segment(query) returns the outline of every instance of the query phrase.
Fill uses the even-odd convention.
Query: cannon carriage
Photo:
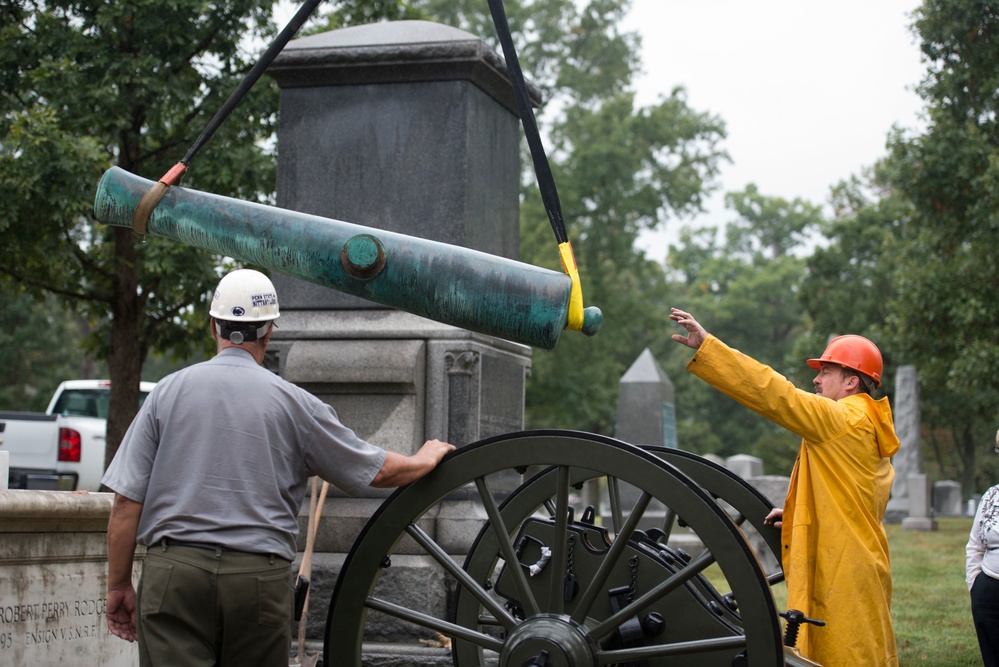
[[[568,431],[538,431],[509,434],[466,446],[448,456],[433,474],[389,496],[358,537],[341,570],[329,609],[324,647],[325,665],[363,665],[369,625],[396,624],[396,632],[416,637],[435,632],[451,639],[452,660],[456,667],[574,667],[604,665],[663,667],[678,665],[813,665],[785,644],[771,586],[783,580],[781,569],[766,573],[746,535],[756,530],[764,548],[780,554],[779,531],[761,522],[773,505],[749,484],[711,461],[676,449],[636,446],[593,434]],[[450,601],[447,617],[438,617],[401,600],[391,584],[379,584],[396,553],[427,555],[449,575]],[[488,518],[460,564],[420,524],[434,515],[440,502],[457,494],[480,501]],[[697,556],[669,546],[669,537],[678,525],[698,537],[704,548]],[[607,517],[583,503],[583,484],[601,483],[608,491]],[[494,493],[512,473],[525,481],[508,494]]]

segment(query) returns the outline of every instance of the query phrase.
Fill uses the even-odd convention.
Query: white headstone
[[[907,481],[908,497],[908,515],[900,521],[904,530],[919,530],[923,531],[936,530],[937,526],[931,515],[931,488],[929,478],[923,474],[912,474]]]
[[[894,402],[892,409],[896,432],[902,445],[891,461],[895,470],[895,477],[892,489],[892,497],[898,499],[907,498],[907,482],[909,475],[921,473],[920,440],[920,417],[918,380],[915,366],[907,365],[899,367],[896,376]]]
[[[732,472],[744,479],[763,476],[763,463],[762,459],[753,456],[740,454],[731,456],[726,459],[725,466]]]

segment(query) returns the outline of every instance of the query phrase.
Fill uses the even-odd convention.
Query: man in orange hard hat
[[[710,334],[689,313],[673,308],[669,318],[687,330],[687,335],[673,334],[672,339],[697,351],[686,368],[719,391],[775,423],[803,437],[783,509],[774,509],[765,521],[781,529],[788,609],[800,610],[806,617],[825,621],[824,628],[803,623],[797,646],[806,658],[828,667],[898,667],[898,658],[890,612],[892,587],[887,539],[882,523],[894,477],[890,457],[900,449],[887,397],[876,400],[869,394],[879,385],[884,366],[878,348],[865,337],[851,335],[834,338],[820,357],[806,362],[818,372],[813,382],[815,394],[800,390],[774,370],[729,347]]]

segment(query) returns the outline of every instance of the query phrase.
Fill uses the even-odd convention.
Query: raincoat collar
[[[884,397],[876,400],[868,394],[856,394],[839,400],[840,402],[860,407],[869,417],[874,428],[874,432],[880,455],[886,459],[892,456],[900,449],[900,442],[895,432],[892,413],[888,398]]]

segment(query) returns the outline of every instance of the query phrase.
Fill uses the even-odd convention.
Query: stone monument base
[[[908,498],[891,498],[888,503],[883,521],[886,524],[896,524],[901,523],[909,516],[910,510],[910,502]]]
[[[23,490],[0,490],[0,665],[62,666],[73,665],[132,666],[138,663],[137,645],[110,635],[105,614],[107,579],[106,529],[114,494]],[[144,548],[139,547],[133,577],[137,583]]]

